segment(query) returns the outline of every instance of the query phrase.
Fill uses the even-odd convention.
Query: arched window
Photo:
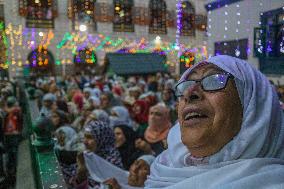
[[[72,14],[68,16],[70,16],[72,20],[72,28],[77,31],[79,30],[84,31],[86,30],[93,31],[91,30],[95,31],[96,30],[95,13],[95,0],[72,0],[69,3],[68,11]]]
[[[195,12],[194,8],[190,2],[189,1],[185,1],[183,2],[182,3],[182,15],[181,22],[182,26],[181,31],[181,35],[186,36],[194,36],[195,34],[195,28],[194,24],[195,18]]]
[[[113,27],[113,31],[118,32],[134,32],[134,26],[132,16],[132,14],[133,0],[114,0],[114,14]]]
[[[79,50],[75,56],[74,57],[74,61],[75,67],[74,71],[78,71],[79,70],[83,71],[87,74],[90,75],[94,74],[95,71],[94,68],[96,66],[97,62],[97,58],[95,53],[92,49],[88,48],[84,48],[86,49]]]
[[[49,75],[50,76],[55,74],[54,64],[54,60],[53,56],[49,50],[45,47],[41,45],[36,49],[34,50],[28,55],[29,67],[31,71],[34,75],[45,76]]]
[[[56,0],[21,0],[19,1],[20,13],[21,15],[26,16],[26,27],[33,28],[54,28],[54,18],[56,17],[57,11],[57,7]]]
[[[154,34],[165,34],[167,33],[166,16],[167,11],[166,6],[166,4],[164,0],[150,0],[149,8],[150,10],[150,18],[149,33]]]

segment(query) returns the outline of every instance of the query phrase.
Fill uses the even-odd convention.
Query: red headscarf
[[[132,111],[133,115],[135,121],[140,124],[147,123],[148,121],[149,108],[150,108],[148,104],[145,100],[136,100],[132,107]]]
[[[72,100],[77,106],[78,110],[81,111],[83,107],[83,103],[84,105],[83,101],[84,97],[82,93],[78,91],[74,93]]]

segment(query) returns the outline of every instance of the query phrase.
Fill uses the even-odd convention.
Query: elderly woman
[[[276,92],[264,75],[244,61],[230,56],[217,56],[195,65],[184,73],[175,88],[176,94],[179,98],[178,115],[179,123],[171,129],[168,138],[169,148],[160,155],[151,166],[151,173],[144,188],[160,188],[165,187],[178,189],[180,188],[209,189],[244,188],[284,188],[284,149],[284,128],[283,117]]]

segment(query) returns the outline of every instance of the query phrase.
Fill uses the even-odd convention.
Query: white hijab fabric
[[[231,73],[234,77],[237,88],[243,108],[243,119],[240,132],[226,145],[218,152],[208,158],[208,164],[194,166],[188,165],[185,160],[190,154],[189,150],[182,144],[179,124],[175,125],[170,131],[168,138],[168,142],[169,148],[157,157],[151,168],[151,174],[146,183],[146,188],[159,188],[166,187],[178,189],[178,188],[211,189],[244,188],[284,188],[284,127],[283,114],[280,108],[279,101],[276,92],[269,82],[266,77],[246,62],[242,60],[228,56],[224,55],[210,58],[207,62],[213,63],[225,71]],[[184,80],[197,64],[183,74],[179,82]]]
[[[116,116],[110,116],[110,123],[112,127],[120,125],[125,125],[131,127],[133,127],[133,123],[130,117],[129,112],[124,106],[115,106],[113,107],[112,107],[111,111],[115,112],[118,115]]]
[[[55,132],[56,134],[60,134],[58,133],[63,132],[65,135],[65,139],[64,146],[62,146],[56,142],[55,145],[55,149],[62,150],[71,151],[75,151],[79,150],[79,141],[78,136],[75,130],[72,128],[68,126],[61,126],[63,127],[59,127]]]
[[[85,163],[90,174],[90,177],[96,181],[101,183],[110,178],[116,178],[122,189],[141,189],[141,187],[133,187],[128,185],[128,178],[129,172],[122,169],[110,163],[104,159],[94,153],[90,152],[84,152],[84,155]]]

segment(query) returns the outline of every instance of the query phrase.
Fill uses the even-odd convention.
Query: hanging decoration
[[[5,69],[7,69],[9,64],[9,62],[7,60],[8,53],[7,46],[8,48],[8,43],[5,31],[4,22],[0,22],[0,68]]]
[[[180,57],[180,63],[185,65],[186,68],[189,68],[193,66],[195,61],[195,57],[194,53],[188,50],[184,52]]]
[[[178,52],[178,56],[179,58],[181,54],[180,41],[179,43],[180,37],[180,36],[182,28],[182,21],[181,23],[182,17],[182,4],[181,0],[177,0],[176,9],[177,7],[177,22],[176,26],[177,24],[176,35],[176,39],[175,48]]]
[[[207,52],[202,46],[195,49],[195,50],[188,44],[186,45],[181,43],[166,41],[157,36],[153,41],[145,38],[136,39],[132,37],[125,36],[121,37],[110,36],[102,34],[89,34],[85,32],[66,32],[61,39],[56,45],[56,56],[55,64],[59,65],[67,63],[68,64],[73,63],[72,59],[68,58],[67,52],[70,51],[75,57],[80,50],[91,47],[94,52],[100,51],[111,52],[138,53],[151,53],[155,52],[161,54],[161,55],[178,56],[178,53],[185,51],[186,49],[190,49],[195,52],[195,57],[206,57]],[[13,26],[9,23],[5,29],[5,37],[7,44],[7,49],[6,53],[9,61],[6,61],[6,64],[17,64],[17,66],[27,65],[31,64],[26,59],[25,55],[23,55],[21,49],[30,49],[31,51],[43,49],[47,49],[56,37],[52,30],[43,32],[35,28],[25,28],[21,25],[17,26]],[[42,59],[40,64],[34,64],[34,66],[41,66],[45,65]],[[179,47],[177,50],[177,43]]]
[[[192,4],[188,1],[184,1],[180,4],[182,5],[178,5],[178,14],[180,14],[181,18],[177,18],[180,19],[180,23],[182,26],[180,30],[180,35],[185,36],[194,36],[195,34],[195,10]]]

